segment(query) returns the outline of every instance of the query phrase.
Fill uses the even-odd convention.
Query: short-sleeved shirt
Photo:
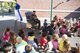
[[[62,51],[64,50],[64,43],[63,45],[64,41],[62,38],[59,43],[59,50]]]
[[[40,46],[46,46],[47,42],[47,40],[46,39],[42,37],[40,40]]]

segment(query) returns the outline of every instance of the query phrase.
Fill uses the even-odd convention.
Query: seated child
[[[40,45],[42,49],[43,47],[43,50],[46,46],[47,42],[46,35],[46,33],[42,33],[42,35],[40,39]]]
[[[52,40],[51,36],[47,36],[47,42],[48,40],[47,46],[44,51],[47,52],[51,52],[53,48]]]
[[[57,51],[59,47],[58,38],[59,38],[58,34],[54,33],[56,34],[53,34],[53,38],[52,42],[53,46],[53,51],[56,53],[57,53]]]
[[[35,41],[34,40],[35,38],[34,33],[35,32],[31,31],[29,32],[28,33],[28,38],[27,42],[33,46],[35,48],[37,48],[37,45]]]
[[[37,53],[35,49],[30,45],[26,45],[25,48],[25,52],[22,53]]]

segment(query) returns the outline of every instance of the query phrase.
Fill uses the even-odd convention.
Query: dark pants
[[[39,42],[38,42],[37,38],[34,38],[34,42],[38,45]]]
[[[33,20],[37,25],[38,23],[38,29],[39,29],[41,25],[40,20],[36,19],[33,19]]]
[[[53,48],[52,51],[54,51],[54,53],[58,53],[57,52],[56,50],[58,50]]]

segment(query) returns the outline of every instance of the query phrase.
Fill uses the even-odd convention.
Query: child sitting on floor
[[[42,49],[45,49],[47,43],[46,34],[47,33],[42,33],[42,35],[40,39],[40,45]]]
[[[44,51],[47,52],[51,52],[53,48],[52,40],[51,36],[47,36],[47,40],[48,42],[46,47]]]

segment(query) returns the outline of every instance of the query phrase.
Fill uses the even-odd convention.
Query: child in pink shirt
[[[10,37],[10,28],[6,28],[5,32],[4,33],[3,40],[8,42]]]
[[[53,46],[53,51],[56,53],[57,53],[56,49],[57,51],[59,46],[58,40],[58,36],[59,38],[58,34],[55,34],[54,33],[52,42]]]

